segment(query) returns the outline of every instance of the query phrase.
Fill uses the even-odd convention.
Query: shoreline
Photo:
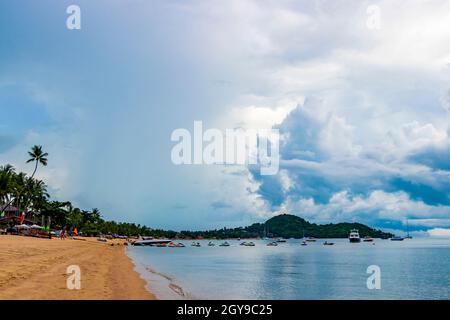
[[[157,299],[155,295],[147,289],[147,283],[135,269],[134,261],[126,253],[126,247],[123,240],[110,240],[106,243],[97,241],[96,238],[81,238],[85,241],[79,241],[71,239],[42,239],[30,237],[1,235],[0,240],[0,300],[18,299],[69,300],[124,300],[128,299],[145,300],[153,300]],[[70,274],[67,274],[67,268],[70,264],[79,266],[81,273],[80,277],[81,289],[69,290],[66,285]]]
[[[156,300],[196,300],[196,298],[182,287],[174,277],[155,269],[151,266],[145,263],[139,259],[139,253],[135,252],[133,253],[130,249],[132,248],[127,248],[127,255],[134,264],[135,266],[135,271],[147,282],[146,289],[154,295]]]

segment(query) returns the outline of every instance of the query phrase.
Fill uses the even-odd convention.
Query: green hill
[[[361,237],[368,236],[376,238],[387,238],[392,236],[392,234],[383,232],[384,231],[374,229],[359,223],[346,223],[328,224],[320,225],[309,222],[295,215],[291,215],[283,214],[272,218],[261,224],[254,224],[251,226],[246,228],[247,231],[261,235],[264,235],[264,228],[267,236],[289,238],[300,238],[304,235],[305,237],[326,238],[347,238],[351,229],[358,229]]]
[[[283,214],[272,218],[263,223],[256,223],[246,227],[232,228],[227,228],[205,231],[182,231],[178,233],[168,234],[164,231],[160,234],[153,234],[157,236],[164,236],[190,239],[200,237],[215,239],[240,238],[254,238],[267,236],[270,237],[296,238],[308,237],[323,238],[347,238],[351,229],[358,229],[361,237],[368,236],[376,238],[388,238],[393,236],[392,234],[383,232],[359,223],[345,223],[318,225],[307,221],[295,215],[291,215]],[[155,233],[157,230],[153,230]]]

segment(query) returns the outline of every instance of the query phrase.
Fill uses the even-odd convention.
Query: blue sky
[[[434,229],[433,235],[445,234],[450,226],[450,43],[450,4],[446,1],[350,1],[340,3],[320,1],[90,1],[20,1],[5,0],[0,3],[0,108],[0,161],[13,163],[18,169],[32,171],[25,163],[27,149],[34,144],[41,144],[50,154],[49,166],[38,173],[48,184],[54,199],[66,199],[83,208],[99,207],[106,218],[136,222],[156,227],[183,229],[235,226],[260,221],[279,213],[292,213],[318,223],[357,221],[392,230],[404,229],[407,216],[412,230]],[[174,166],[170,159],[170,133],[177,128],[193,129],[194,120],[202,120],[206,128],[278,128],[281,134],[280,171],[276,176],[262,176],[252,168],[233,166]],[[77,3],[81,9],[81,30],[67,30],[66,25],[66,7]],[[380,15],[379,30],[367,27],[367,7],[377,4]]]

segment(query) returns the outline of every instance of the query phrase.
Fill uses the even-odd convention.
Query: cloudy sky
[[[450,1],[266,1],[262,0],[198,1],[97,0],[57,1],[25,1],[3,0],[0,4],[0,163],[13,163],[19,170],[32,171],[25,163],[27,151],[32,144],[41,144],[50,153],[49,166],[38,173],[47,182],[54,199],[66,199],[83,208],[99,207],[106,218],[176,229],[210,228],[248,224],[281,213],[292,213],[318,223],[357,221],[390,230],[403,230],[408,217],[411,230],[430,230],[431,235],[449,235],[450,214]],[[280,170],[276,176],[261,176],[257,170],[243,166],[175,166],[171,161],[171,132],[178,127],[192,130],[194,120],[202,120],[205,128],[277,128],[281,133]],[[81,30],[68,30],[66,8],[75,3],[81,7]]]

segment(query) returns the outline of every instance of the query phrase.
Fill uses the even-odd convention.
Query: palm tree
[[[21,172],[14,176],[14,177],[11,184],[12,188],[12,193],[14,196],[8,205],[11,203],[15,203],[14,204],[17,208],[21,209],[21,203],[23,203],[25,199],[25,192],[27,191],[29,184],[29,178],[27,178],[25,173]]]
[[[0,201],[1,207],[0,214],[8,207],[9,203],[9,197],[11,193],[12,189],[11,182],[13,178],[15,173],[14,168],[12,165],[8,164],[4,166],[0,166]]]
[[[34,145],[28,153],[30,157],[30,159],[26,163],[35,162],[35,168],[32,175],[31,174],[31,178],[33,178],[37,170],[39,162],[41,165],[46,166],[48,162],[47,155],[48,157],[48,153],[44,152],[43,153],[42,146]]]
[[[42,151],[42,146],[34,145],[28,153],[31,158],[26,163],[35,162],[35,167],[33,173],[30,178],[32,180],[37,170],[39,164],[46,166],[48,162],[48,153]],[[10,199],[7,203],[2,209],[6,208],[14,201],[18,202],[18,207],[20,210],[20,199],[23,193],[29,191],[27,187],[22,187],[27,185],[26,183],[19,183],[20,192],[17,193],[17,188],[15,191],[17,197]],[[18,180],[21,182],[25,182],[25,174],[20,173],[19,176],[22,175]],[[17,183],[14,183],[14,186],[17,187]]]
[[[26,196],[27,199],[26,206],[30,203],[30,207],[34,210],[38,210],[42,209],[45,203],[49,197],[46,184],[41,180],[30,179],[28,182],[29,184],[29,190]]]
[[[0,202],[2,203],[7,202],[8,196],[8,195],[11,191],[11,184],[12,177],[14,173],[14,169],[12,165],[8,164],[4,166],[0,166]]]
[[[93,223],[97,223],[101,221],[101,214],[99,210],[100,209],[94,208],[91,212],[90,217]]]

